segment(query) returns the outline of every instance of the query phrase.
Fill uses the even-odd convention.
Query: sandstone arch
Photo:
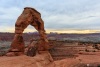
[[[13,40],[11,44],[11,48],[10,48],[9,52],[24,52],[24,43],[22,35],[24,30],[25,30],[25,27],[26,29],[28,25],[31,25],[39,32],[40,36],[40,40],[43,45],[42,45],[44,48],[45,49],[48,47],[45,47],[49,45],[44,45],[45,43],[49,43],[48,42],[45,31],[44,26],[44,22],[41,17],[41,15],[38,11],[33,8],[29,7],[25,7],[22,13],[18,18],[15,24],[15,35]]]

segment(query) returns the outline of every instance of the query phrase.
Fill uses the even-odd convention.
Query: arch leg
[[[16,53],[16,51],[20,52],[24,52],[25,44],[24,46],[24,41],[22,36],[24,29],[29,25],[21,24],[23,23],[17,24],[17,23],[16,21],[15,30],[15,35],[13,40],[11,44],[11,49],[9,50],[13,52],[14,50]],[[23,25],[24,25],[24,26],[23,27]]]
[[[40,37],[39,45],[38,46],[38,50],[48,50],[49,48],[47,37],[45,31],[44,27],[44,23],[42,19],[40,17],[39,19],[31,24],[39,33]]]

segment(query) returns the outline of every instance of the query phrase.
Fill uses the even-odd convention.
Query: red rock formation
[[[18,18],[15,24],[15,34],[12,44],[11,42],[11,47],[9,51],[10,52],[24,52],[24,43],[22,35],[25,28],[27,28],[28,25],[31,25],[39,32],[40,36],[40,47],[39,48],[40,50],[42,46],[43,49],[41,50],[47,50],[47,48],[48,44],[47,46],[48,41],[45,33],[44,24],[43,20],[41,19],[41,15],[38,11],[33,8],[29,7],[25,7],[27,8],[24,8],[24,10],[20,16]]]
[[[54,62],[53,61],[53,60],[49,52],[47,51],[45,51],[41,54],[36,54],[36,56],[32,57],[27,56],[23,55],[16,57],[17,56],[13,57],[9,57],[3,56],[5,57],[0,57],[0,67],[47,67]],[[52,67],[54,67],[53,65]]]

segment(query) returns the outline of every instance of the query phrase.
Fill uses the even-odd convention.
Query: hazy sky
[[[52,31],[61,32],[74,33],[79,32],[77,33],[84,32],[82,33],[87,32],[100,32],[100,0],[0,0],[0,32],[14,32],[14,26],[16,25],[14,25],[18,17],[22,12],[24,7],[32,7],[36,9],[42,14],[42,19],[44,20],[46,31],[47,29],[47,32],[51,31],[52,33]],[[32,27],[30,25],[26,31],[29,32],[29,31],[32,32],[36,30]]]

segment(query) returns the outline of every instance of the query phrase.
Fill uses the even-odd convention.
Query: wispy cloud
[[[14,29],[14,23],[16,22],[17,18],[21,13],[23,10],[23,8],[27,6],[35,8],[42,14],[42,17],[45,23],[45,27],[46,29],[50,29],[54,30],[53,29],[57,30],[61,29],[68,30],[68,29],[70,30],[74,29],[72,30],[100,30],[100,18],[99,20],[100,14],[100,0],[91,0],[93,1],[89,0],[42,0],[44,1],[36,0],[5,0],[7,1],[3,0],[0,0],[0,29],[4,29],[9,32],[10,27],[12,27],[12,32]],[[33,28],[29,26],[28,29],[29,30],[33,29]],[[0,30],[1,32],[4,30]],[[6,28],[8,29],[5,29]]]

